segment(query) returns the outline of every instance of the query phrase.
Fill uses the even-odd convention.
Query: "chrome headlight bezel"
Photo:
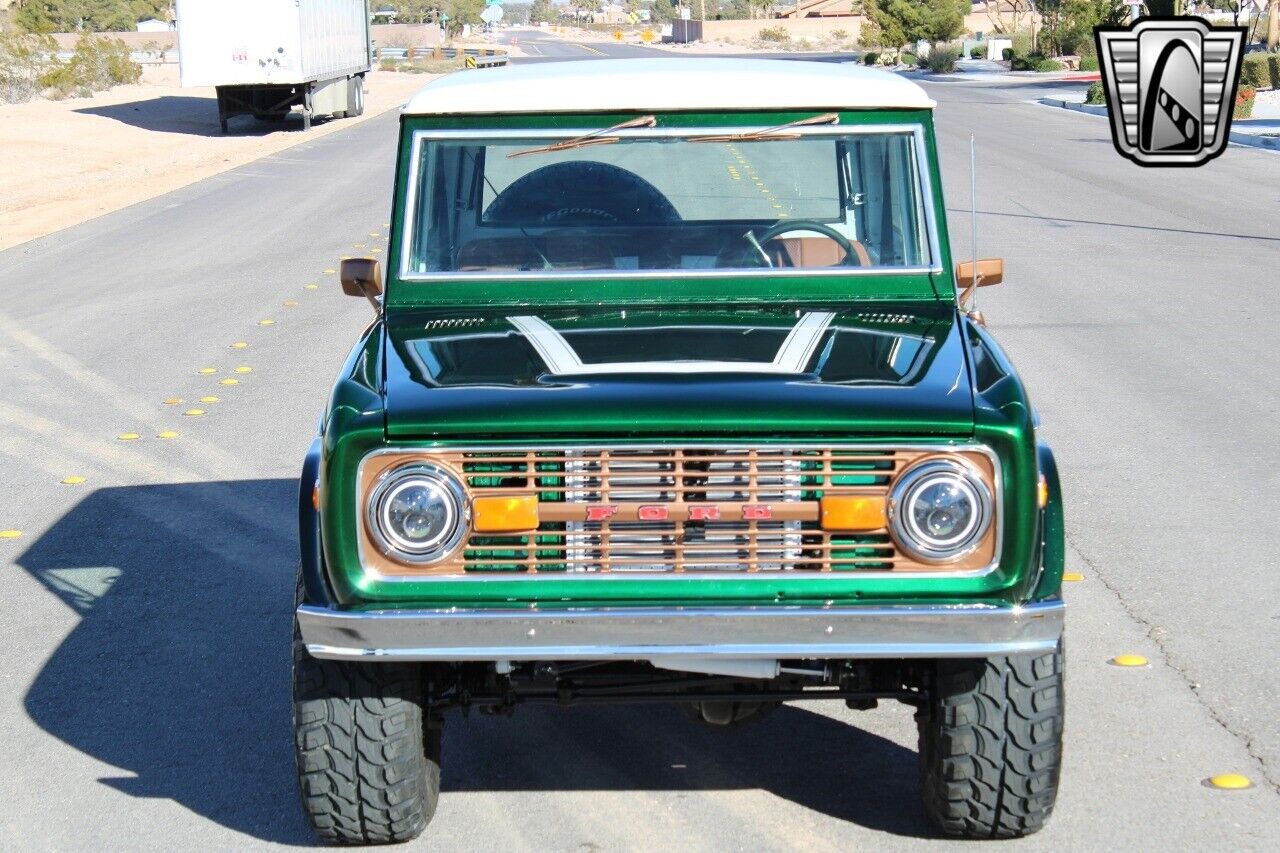
[[[401,562],[417,565],[437,563],[449,557],[470,534],[471,522],[470,502],[465,488],[453,472],[442,466],[423,461],[400,465],[381,474],[370,491],[365,509],[365,521],[370,537],[384,555]],[[388,515],[391,499],[410,486],[424,486],[439,494],[449,511],[446,524],[440,534],[424,544],[416,544],[397,534],[392,528]]]
[[[926,563],[948,563],[961,560],[979,547],[994,521],[996,510],[991,488],[975,468],[964,460],[931,458],[921,461],[899,475],[890,490],[888,505],[890,534],[898,546],[909,556]],[[959,535],[946,540],[938,539],[917,528],[912,511],[914,503],[924,488],[939,482],[949,483],[967,494],[975,510],[975,517]]]

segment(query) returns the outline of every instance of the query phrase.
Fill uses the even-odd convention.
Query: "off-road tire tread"
[[[929,707],[918,716],[923,799],[927,814],[946,836],[974,839],[1023,837],[1041,829],[1053,811],[1060,776],[1064,702],[1062,645],[1053,652],[967,661],[939,661]]]
[[[417,666],[405,664],[368,664],[314,659],[307,653],[294,623],[294,721],[298,776],[304,809],[319,839],[332,844],[359,845],[403,842],[417,837],[433,817],[438,799],[440,780],[440,729],[425,730],[423,723],[421,674]]]

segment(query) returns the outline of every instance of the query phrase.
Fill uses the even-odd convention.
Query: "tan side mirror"
[[[955,270],[957,286],[964,287],[959,299],[959,305],[962,310],[966,307],[975,287],[983,287],[1001,283],[1003,279],[1003,258],[989,258],[975,261],[962,261],[957,264]]]
[[[987,286],[1001,283],[1003,279],[1003,258],[989,258],[975,261],[962,261],[956,265],[956,276],[957,284],[966,287],[971,287],[974,282],[975,265],[976,271],[977,286]]]
[[[340,267],[340,280],[344,294],[351,296],[363,296],[370,302],[376,313],[381,313],[382,308],[379,298],[382,293],[382,278],[378,260],[367,258],[353,258],[342,261]]]

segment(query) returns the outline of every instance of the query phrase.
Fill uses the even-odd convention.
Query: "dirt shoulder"
[[[367,76],[366,112],[362,118],[319,122],[303,134],[300,119],[273,125],[242,118],[232,120],[232,134],[221,135],[213,88],[180,88],[175,66],[147,67],[141,84],[121,87],[87,98],[0,105],[0,251],[10,247],[167,192],[270,154],[339,130],[399,106],[436,75],[374,71]]]

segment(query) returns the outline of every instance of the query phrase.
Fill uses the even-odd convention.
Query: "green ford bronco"
[[[358,258],[342,264],[343,290],[370,300],[377,315],[342,368],[300,480],[301,561],[294,645],[294,733],[304,808],[322,839],[353,844],[409,840],[423,831],[438,805],[442,727],[453,711],[509,715],[524,703],[671,702],[700,724],[741,725],[790,700],[831,699],[861,710],[892,699],[915,709],[924,812],[946,836],[1013,838],[1040,829],[1052,811],[1059,777],[1063,705],[1063,520],[1055,466],[1019,377],[968,303],[972,287],[1000,281],[1000,260],[952,262],[929,96],[901,76],[851,66],[766,60],[662,59],[570,62],[449,75],[426,86],[404,109],[385,283],[377,262]]]

